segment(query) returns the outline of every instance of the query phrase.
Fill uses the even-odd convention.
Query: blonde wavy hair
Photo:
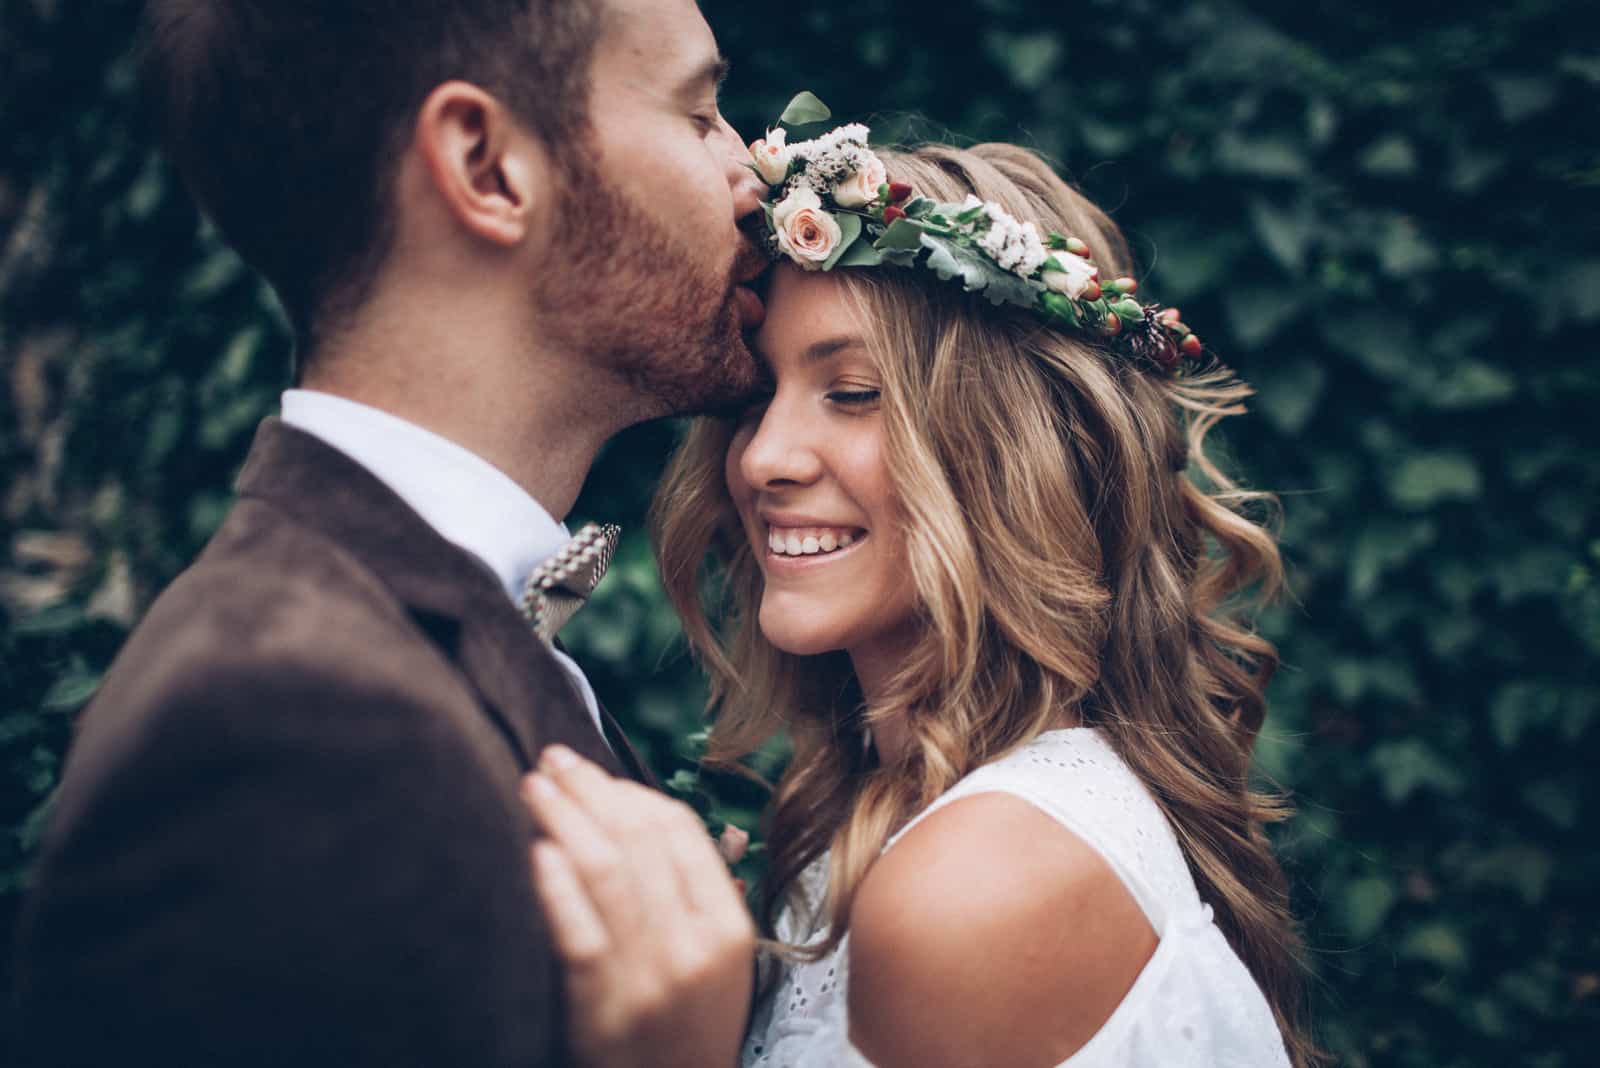
[[[830,951],[847,932],[854,895],[891,833],[965,775],[1065,721],[1097,727],[1161,805],[1219,925],[1272,1004],[1293,1060],[1308,1065],[1320,1057],[1301,1024],[1301,941],[1264,825],[1290,815],[1285,799],[1252,788],[1249,764],[1277,651],[1249,627],[1242,608],[1278,589],[1283,571],[1273,535],[1248,515],[1272,500],[1239,488],[1205,455],[1205,436],[1220,419],[1240,413],[1250,388],[1219,365],[1175,377],[1135,366],[1089,340],[1050,330],[1025,314],[996,309],[923,271],[839,270],[881,375],[886,463],[905,519],[903,537],[924,626],[881,703],[866,709],[845,653],[796,658],[767,643],[756,624],[763,578],[727,492],[723,466],[735,424],[725,419],[699,419],[673,460],[653,506],[653,532],[664,583],[712,683],[710,762],[732,767],[785,729],[794,755],[775,789],[767,833],[769,862],[762,909],[768,933],[806,866],[831,849],[830,880],[822,908],[827,940],[787,954],[815,958]],[[882,154],[893,177],[940,201],[961,201],[969,192],[1041,227],[1084,238],[1106,277],[1132,273],[1127,245],[1111,220],[1025,148],[990,143],[965,150],[936,145]],[[880,765],[863,741],[871,720],[904,716],[908,738],[901,760]]]

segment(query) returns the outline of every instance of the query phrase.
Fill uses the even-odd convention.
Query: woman
[[[740,1065],[1306,1065],[1317,1055],[1298,1023],[1298,937],[1263,826],[1287,811],[1246,781],[1276,651],[1223,610],[1245,593],[1271,594],[1282,571],[1272,536],[1238,509],[1251,502],[1203,454],[1205,436],[1250,390],[1212,362],[1173,310],[1137,303],[1128,273],[1128,250],[1112,222],[1027,150],[999,145],[872,154],[857,126],[796,146],[775,135],[753,147],[773,192],[772,239],[780,256],[756,350],[771,372],[772,395],[737,419],[701,421],[676,457],[656,504],[660,563],[669,591],[714,682],[713,760],[735,762],[782,728],[795,747],[770,809],[763,927],[782,969],[758,1005]],[[530,803],[551,836],[534,851],[542,897],[573,970],[573,1035],[594,1063],[728,1064],[744,1014],[747,931],[714,854],[667,805],[560,755],[543,765]],[[710,549],[729,608],[720,636],[701,609],[701,563]],[[664,889],[652,874],[669,852],[682,878]]]

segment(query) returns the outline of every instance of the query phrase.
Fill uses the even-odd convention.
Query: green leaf
[[[828,120],[832,114],[830,109],[810,91],[801,91],[790,100],[780,116],[779,123],[791,126],[803,126]]]
[[[1388,479],[1389,496],[1401,507],[1416,510],[1425,509],[1447,500],[1472,500],[1481,493],[1481,478],[1476,463],[1469,454],[1452,450],[1418,454],[1407,457],[1391,469]]]
[[[1328,374],[1322,363],[1309,360],[1296,360],[1279,366],[1268,364],[1253,376],[1258,390],[1256,406],[1285,435],[1296,435],[1303,430],[1316,410],[1323,393]]]
[[[887,227],[874,243],[874,247],[880,251],[897,250],[919,250],[923,247],[922,238],[924,227],[909,219],[897,219]]]
[[[1250,349],[1259,347],[1291,323],[1304,307],[1303,290],[1285,285],[1234,285],[1224,291],[1224,303],[1232,333],[1239,342]]]
[[[1466,410],[1486,407],[1511,398],[1517,391],[1517,381],[1514,376],[1480,360],[1469,358],[1462,360],[1441,379],[1430,387],[1419,391],[1423,400],[1435,407],[1446,410]]]
[[[1577,784],[1570,778],[1564,777],[1557,779],[1545,779],[1530,784],[1523,790],[1523,801],[1531,808],[1559,827],[1570,830],[1578,826],[1580,811],[1580,794]]]
[[[1426,520],[1399,520],[1380,518],[1364,526],[1356,538],[1351,554],[1347,575],[1349,592],[1353,598],[1363,599],[1375,592],[1379,581],[1386,572],[1405,563],[1436,540],[1437,530],[1433,522]]]
[[[97,690],[101,675],[80,665],[75,669],[57,678],[45,695],[40,707],[46,712],[72,712],[83,706]]]
[[[825,271],[833,268],[853,244],[857,243],[862,231],[862,221],[860,216],[849,213],[838,213],[833,216],[841,231],[840,241],[828,258],[823,262],[821,269]]]
[[[1249,202],[1249,214],[1256,234],[1275,260],[1288,271],[1297,274],[1304,270],[1307,248],[1312,235],[1310,221],[1304,210],[1280,210],[1264,197],[1256,197]]]
[[[1467,966],[1469,957],[1466,943],[1454,926],[1443,921],[1422,925],[1412,931],[1401,945],[1400,952],[1405,957],[1424,960],[1450,971],[1459,971]]]
[[[1369,173],[1385,177],[1404,177],[1414,174],[1419,167],[1415,151],[1408,139],[1398,134],[1390,134],[1373,143],[1359,158],[1360,166]]]
[[[1039,90],[1049,79],[1060,59],[1062,51],[1060,39],[1053,32],[1010,33],[1002,31],[991,31],[983,41],[991,58],[1009,74],[1013,82],[1019,89],[1030,92]]]
[[[833,267],[865,267],[878,266],[884,262],[884,255],[874,247],[872,243],[864,239],[854,240],[846,251],[834,261]]]
[[[1548,724],[1556,718],[1558,702],[1557,695],[1537,683],[1524,681],[1505,684],[1495,694],[1489,705],[1490,722],[1494,738],[1504,750],[1513,748],[1527,729]]]
[[[1356,879],[1346,886],[1340,898],[1342,924],[1347,933],[1355,940],[1364,941],[1377,933],[1398,898],[1398,894],[1392,881],[1380,876],[1370,876]]]
[[[1465,787],[1465,781],[1460,772],[1448,765],[1420,739],[1409,738],[1382,743],[1374,749],[1370,761],[1379,781],[1381,792],[1390,804],[1398,806],[1420,790],[1429,790],[1448,796],[1457,796]]]
[[[968,292],[980,292],[995,305],[1010,303],[1032,309],[1044,287],[1039,283],[1024,279],[1001,269],[984,255],[954,240],[923,233],[922,244],[931,251],[927,263],[944,280],[959,278]]]
[[[1377,232],[1375,248],[1383,271],[1390,276],[1406,277],[1434,269],[1439,261],[1437,250],[1424,236],[1416,220],[1403,216],[1391,216]]]
[[[1490,77],[1488,82],[1499,106],[1501,116],[1507,124],[1519,123],[1549,108],[1556,100],[1559,90],[1559,82],[1549,76],[1504,74]]]

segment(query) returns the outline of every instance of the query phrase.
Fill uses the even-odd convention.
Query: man
[[[759,184],[716,103],[723,63],[693,0],[154,0],[147,48],[152,87],[173,159],[219,230],[274,286],[297,332],[301,384],[261,428],[239,481],[240,501],[199,560],[152,606],[81,721],[24,917],[19,948],[20,1017],[28,1053],[37,1063],[558,1065],[565,1062],[560,976],[533,893],[518,780],[548,743],[559,742],[617,772],[647,778],[576,668],[518,612],[532,570],[563,547],[565,516],[600,445],[620,428],[651,417],[736,404],[757,376],[740,336],[763,312],[749,287],[762,262],[737,225],[758,210]]]

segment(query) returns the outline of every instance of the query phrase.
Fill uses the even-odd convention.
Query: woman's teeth
[[[770,527],[769,532],[769,548],[775,554],[792,556],[824,554],[847,547],[857,540],[861,533],[858,529],[826,527],[784,528]]]

